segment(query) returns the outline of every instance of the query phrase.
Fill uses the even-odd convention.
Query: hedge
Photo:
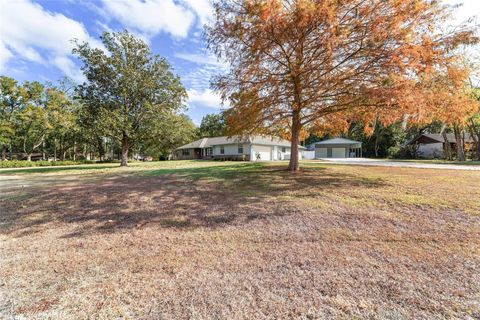
[[[6,161],[0,161],[0,168],[8,168],[31,167],[35,167],[58,166],[75,165],[84,164],[91,164],[96,163],[95,161],[85,160],[80,160],[74,161],[70,160],[62,161],[37,161],[15,160],[8,160]]]

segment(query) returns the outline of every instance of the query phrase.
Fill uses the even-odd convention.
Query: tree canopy
[[[387,125],[408,116],[409,121],[425,121],[437,105],[428,102],[432,92],[432,81],[444,85],[457,85],[463,82],[467,75],[459,63],[454,49],[477,42],[473,27],[465,25],[447,31],[444,27],[450,16],[450,9],[437,1],[417,0],[410,1],[356,0],[334,1],[296,0],[247,0],[233,1],[224,0],[215,2],[215,23],[206,31],[209,48],[230,65],[230,72],[215,78],[211,84],[232,107],[227,114],[229,134],[244,133],[287,133],[292,144],[289,170],[298,171],[298,157],[297,146],[303,129],[314,132],[347,130],[353,121],[364,123],[366,131],[371,130],[374,120]],[[439,71],[447,81],[442,84],[434,79]],[[465,95],[457,95],[451,99],[464,99]],[[462,103],[455,103],[455,108],[461,108]]]
[[[225,134],[226,130],[225,118],[222,112],[219,114],[208,114],[203,117],[199,129],[199,137],[203,138],[204,137],[209,137],[222,136]]]
[[[160,126],[166,125],[173,115],[182,109],[187,95],[179,77],[173,73],[172,68],[166,60],[158,55],[152,53],[148,45],[141,39],[135,37],[130,33],[125,31],[117,33],[104,33],[101,38],[107,52],[97,48],[93,48],[87,43],[78,43],[73,53],[77,55],[83,63],[82,69],[87,81],[77,88],[77,93],[82,102],[97,121],[97,127],[114,140],[121,141],[122,147],[122,158],[121,165],[126,167],[129,149],[133,147],[138,143],[152,139]]]

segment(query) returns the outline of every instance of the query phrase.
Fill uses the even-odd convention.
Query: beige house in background
[[[434,158],[441,158],[444,156],[444,152],[446,143],[444,137],[440,134],[422,134],[417,137],[409,142],[407,143],[410,145],[418,145],[418,153],[421,158],[433,159]],[[466,134],[464,137],[465,146],[466,150],[474,149],[474,140],[470,135]],[[447,136],[447,140],[450,145],[451,150],[455,153],[456,147],[456,143],[455,134],[450,133],[445,136]]]
[[[238,137],[240,136],[229,137],[223,136],[219,137],[203,138],[177,148],[174,152],[174,158],[179,159],[215,159],[232,160],[255,161],[265,161],[286,160],[290,159],[291,150],[290,145],[290,141],[274,137],[264,136]],[[302,155],[301,151],[307,149],[299,145],[299,160]]]

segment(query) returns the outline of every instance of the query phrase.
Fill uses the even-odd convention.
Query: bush
[[[104,164],[105,163],[120,163],[120,160],[97,160],[99,161],[94,161],[94,163]],[[130,160],[129,162],[131,162]]]
[[[36,167],[59,166],[74,165],[85,164],[92,164],[97,162],[89,160],[79,160],[75,161],[71,160],[59,161],[36,161],[16,160],[9,160],[5,161],[0,161],[0,168],[11,168],[32,167]]]
[[[407,145],[403,146],[397,146],[391,147],[387,150],[387,154],[388,158],[399,159],[417,159],[419,156],[418,150],[418,146],[416,145]]]

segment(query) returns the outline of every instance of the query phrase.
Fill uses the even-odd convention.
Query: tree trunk
[[[6,160],[7,146],[8,145],[2,145],[2,149],[1,160],[4,161]]]
[[[475,130],[475,125],[472,120],[472,123],[468,124],[469,132],[470,130],[470,135],[474,142],[476,158],[477,158],[477,161],[480,161],[480,130]]]
[[[66,154],[67,150],[64,149],[63,142],[60,144],[60,147],[62,151],[61,156],[61,160],[64,161],[65,159]]]
[[[474,144],[476,159],[478,161],[480,161],[480,141],[479,137],[475,137],[472,133],[472,139],[474,140]],[[473,160],[473,156],[472,154],[472,158]]]
[[[76,154],[77,152],[76,141],[74,141],[73,146],[73,161],[76,161]]]
[[[444,141],[444,148],[445,158],[448,160],[452,160],[452,154],[451,150],[450,143],[447,136],[446,130],[442,130],[442,134]]]
[[[292,119],[291,145],[291,152],[289,164],[288,168],[290,172],[295,172],[299,170],[298,143],[299,145],[299,136],[301,128],[300,118],[300,114],[298,111],[294,111]]]
[[[464,161],[466,160],[465,155],[464,145],[463,140],[461,135],[461,131],[458,125],[454,125],[454,133],[456,142],[456,146],[457,160],[460,161]]]
[[[126,135],[124,133],[122,141],[122,151],[120,167],[126,167],[128,164],[128,154],[129,148],[128,139]]]
[[[96,147],[100,161],[106,160],[105,154],[105,150],[102,138],[100,137],[96,137]]]
[[[42,160],[46,161],[44,160],[46,160],[45,149],[45,140],[43,140],[42,143]]]
[[[27,161],[31,161],[32,154],[30,153],[28,153],[27,156]]]

